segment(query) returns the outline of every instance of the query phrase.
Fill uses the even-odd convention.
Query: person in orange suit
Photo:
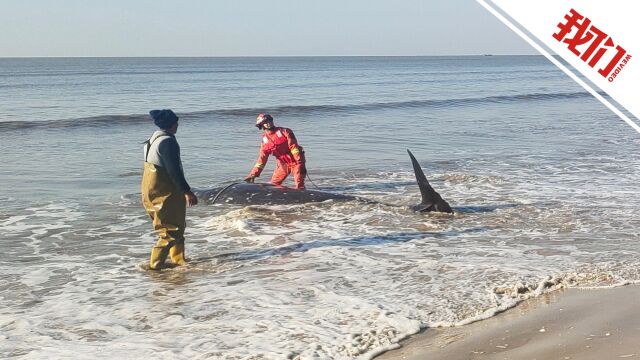
[[[298,143],[292,130],[284,127],[275,127],[272,115],[260,113],[256,119],[256,127],[264,131],[262,138],[258,159],[255,165],[249,174],[245,179],[246,182],[253,183],[256,177],[259,177],[267,162],[269,155],[273,155],[277,161],[277,165],[272,176],[271,183],[275,185],[281,185],[291,172],[293,175],[296,189],[305,189],[304,182],[307,173],[305,163],[305,158],[303,149]]]

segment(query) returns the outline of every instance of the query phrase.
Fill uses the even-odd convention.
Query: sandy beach
[[[607,359],[640,359],[640,286],[631,285],[612,289],[584,290],[573,289],[558,291],[525,301],[514,308],[492,318],[461,327],[429,329],[403,342],[401,348],[382,354],[376,360],[461,359]]]

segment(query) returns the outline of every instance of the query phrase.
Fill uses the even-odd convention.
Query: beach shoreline
[[[401,347],[377,356],[375,360],[462,359],[609,359],[640,358],[640,285],[629,285],[620,287],[603,289],[564,289],[548,293],[522,302],[515,307],[488,319],[457,327],[427,329],[401,342]]]

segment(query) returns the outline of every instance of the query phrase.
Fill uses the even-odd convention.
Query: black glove
[[[247,176],[244,180],[245,182],[250,183],[254,183],[256,176],[251,175]]]

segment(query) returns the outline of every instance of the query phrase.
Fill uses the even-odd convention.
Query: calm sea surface
[[[0,227],[4,255],[0,268],[0,357],[47,358],[337,359],[368,358],[421,328],[464,323],[489,316],[524,299],[561,286],[600,287],[640,281],[639,229],[640,136],[540,56],[464,57],[170,58],[0,59],[0,149],[4,161],[0,171]],[[147,111],[170,107],[181,117],[178,135],[187,179],[194,188],[205,189],[242,179],[252,167],[258,152],[259,133],[253,125],[256,113],[271,112],[278,125],[292,128],[306,151],[310,177],[320,189],[376,199],[383,204],[353,202],[279,206],[214,206],[202,204],[188,210],[187,249],[190,266],[153,273],[142,270],[155,237],[139,199],[143,142],[155,130]],[[454,217],[412,213],[406,206],[418,203],[420,197],[406,152],[409,147],[419,160],[432,184],[457,212]],[[261,179],[268,180],[274,164],[273,159]]]

